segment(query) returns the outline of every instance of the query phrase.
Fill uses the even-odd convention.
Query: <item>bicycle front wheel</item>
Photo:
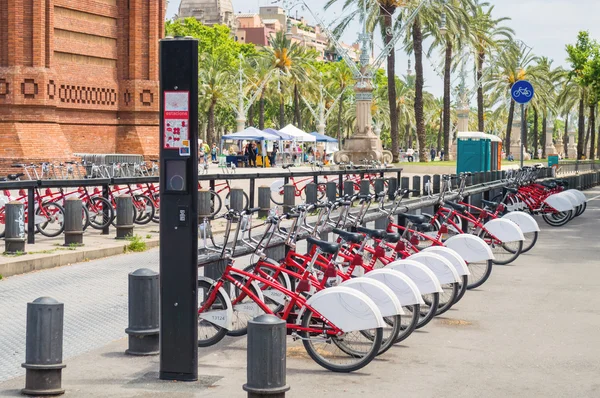
[[[217,343],[224,338],[227,333],[226,329],[211,322],[210,321],[211,317],[210,316],[211,313],[218,314],[225,312],[228,306],[228,301],[222,292],[216,292],[216,296],[207,309],[201,313],[199,311],[198,324],[198,347],[204,347],[211,346]],[[214,289],[214,285],[207,281],[203,280],[198,280],[198,309],[202,308],[210,297]]]
[[[257,316],[263,313],[263,311],[254,300],[236,286],[230,283],[229,294],[233,307],[233,319],[231,328],[226,335],[235,337],[247,335],[247,330],[248,322]],[[248,287],[251,292],[257,297],[261,297],[260,293],[257,289],[254,284],[250,284]],[[237,280],[241,285],[246,285],[246,281],[244,277],[238,275],[234,275],[233,278]]]
[[[523,242],[523,247],[521,253],[525,253],[529,251],[534,247],[537,242],[539,234],[537,230],[532,232],[524,233],[525,240]]]
[[[47,202],[42,204],[42,206],[37,208],[35,215],[35,225],[38,232],[47,237],[55,237],[60,235],[64,230],[64,208],[57,203],[53,202]]]
[[[249,199],[248,195],[245,191],[241,191],[242,193],[242,210],[248,209],[249,203]],[[226,206],[227,209],[230,210],[232,205],[231,202],[231,192],[229,192],[226,196],[225,202]]]
[[[395,315],[397,316],[384,317],[384,321],[386,325],[382,330],[383,330],[382,344],[377,355],[381,355],[387,351],[395,344],[398,337],[401,331],[401,315]],[[375,337],[370,329],[365,331],[361,331],[366,338],[372,341]],[[347,354],[352,355],[352,351]]]
[[[395,344],[405,340],[407,338],[415,331],[419,320],[420,307],[419,303],[415,305],[407,306],[403,307],[405,314],[401,316],[401,330],[399,334],[396,339]]]
[[[305,350],[314,361],[324,368],[334,372],[350,372],[358,370],[370,363],[378,353],[383,339],[383,331],[381,328],[365,331],[356,331],[343,334],[339,336],[328,335],[325,333],[328,327],[323,320],[317,317],[313,317],[313,311],[307,308],[302,317],[302,328],[312,328],[323,331],[319,333],[304,331],[300,332]],[[372,340],[366,337],[365,334],[374,336]]]
[[[439,295],[440,295],[437,291],[436,293],[426,294],[422,296],[425,303],[418,306],[418,316],[419,320],[417,324],[416,329],[420,329],[429,323],[433,318],[436,314],[439,301]]]
[[[91,227],[99,230],[103,229],[109,225],[114,216],[114,212],[112,207],[109,201],[102,197],[94,197],[85,205],[88,210],[89,218]]]
[[[480,236],[490,247],[494,256],[493,263],[499,265],[506,265],[515,261],[521,253],[523,245],[523,241],[502,242],[494,238],[484,229],[480,232]]]
[[[152,221],[155,213],[155,209],[154,205],[152,201],[148,196],[144,195],[134,195],[134,206],[137,211],[137,217],[134,219],[134,223],[141,225],[145,225]]]

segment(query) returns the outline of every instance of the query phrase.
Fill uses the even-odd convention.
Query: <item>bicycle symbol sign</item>
[[[534,89],[531,83],[525,80],[521,80],[514,83],[511,89],[511,94],[514,101],[520,104],[526,104],[532,100],[534,95]]]

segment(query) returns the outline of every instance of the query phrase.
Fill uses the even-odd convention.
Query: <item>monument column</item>
[[[521,138],[520,140],[521,132],[521,119],[520,110],[516,109],[516,106],[515,109],[512,126],[511,127],[511,138],[510,147],[506,149],[506,156],[508,157],[509,153],[512,154],[515,160],[520,160],[520,152]]]
[[[575,140],[576,132],[573,128],[574,127],[570,127],[568,131],[568,137],[567,152],[566,156],[570,159],[572,159],[576,160],[577,158],[577,145]]]
[[[545,150],[546,156],[552,155],[557,153],[557,150],[553,143],[554,121],[552,117],[548,117],[548,118],[545,141]]]

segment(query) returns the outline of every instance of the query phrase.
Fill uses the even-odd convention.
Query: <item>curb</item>
[[[0,273],[4,278],[16,275],[63,266],[76,263],[92,260],[124,254],[127,245],[124,241],[123,245],[101,248],[92,248],[67,252],[43,255],[45,254],[39,254],[42,257],[19,260],[4,264],[0,264]],[[145,241],[148,250],[159,246],[159,239],[153,239]]]

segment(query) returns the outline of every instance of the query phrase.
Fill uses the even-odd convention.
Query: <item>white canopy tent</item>
[[[316,137],[301,130],[295,126],[290,124],[283,128],[279,130],[279,131],[289,135],[293,137],[296,142],[316,142]]]

